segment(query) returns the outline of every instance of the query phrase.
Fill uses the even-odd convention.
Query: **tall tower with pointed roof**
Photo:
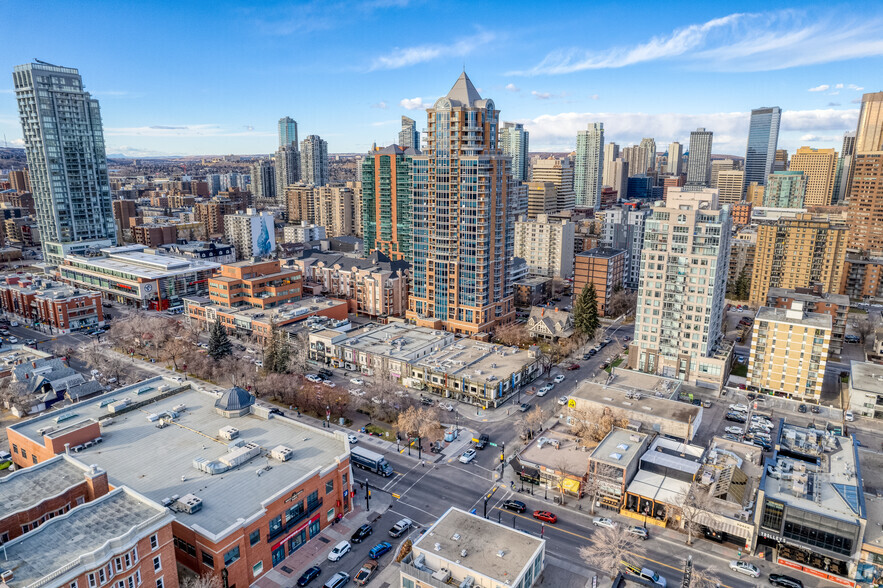
[[[514,305],[509,275],[514,246],[511,159],[502,153],[498,141],[499,113],[491,99],[483,99],[464,71],[448,93],[427,110],[428,122],[427,144],[423,154],[412,158],[412,251],[411,290],[407,317],[420,325],[475,336],[488,336],[496,326],[514,320]]]

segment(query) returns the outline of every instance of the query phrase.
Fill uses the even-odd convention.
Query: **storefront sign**
[[[296,491],[288,498],[283,502],[288,503],[298,499],[304,493],[303,489]]]

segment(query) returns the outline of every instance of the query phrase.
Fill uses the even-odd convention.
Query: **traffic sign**
[[[488,444],[493,447],[497,447],[498,445],[498,444],[493,442],[489,442]]]

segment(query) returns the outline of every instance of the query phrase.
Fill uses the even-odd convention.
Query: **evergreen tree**
[[[268,372],[276,372],[275,367],[277,360],[278,350],[275,326],[272,326],[270,335],[264,348],[263,357],[263,368]]]
[[[208,345],[208,355],[216,361],[231,354],[232,352],[232,345],[225,329],[218,318],[210,329]]]
[[[574,306],[574,328],[577,333],[583,335],[588,339],[592,339],[600,325],[596,292],[593,284],[589,283],[584,287],[577,300]]]
[[[291,349],[285,332],[279,330],[274,324],[271,328],[271,333],[264,351],[264,357],[263,362],[265,371],[276,373],[287,373],[289,370],[289,365],[291,357]]]
[[[738,300],[746,300],[750,297],[751,280],[746,267],[743,268],[736,281],[735,288],[735,295]]]

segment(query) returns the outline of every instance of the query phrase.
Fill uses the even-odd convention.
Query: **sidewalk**
[[[251,585],[261,588],[287,588],[295,585],[296,581],[305,570],[314,565],[340,567],[338,563],[327,561],[327,554],[334,545],[343,540],[349,540],[352,533],[362,525],[374,523],[378,519],[391,507],[392,499],[389,495],[382,492],[372,492],[370,511],[365,511],[363,505],[357,506],[338,523],[327,527],[316,536],[311,538],[300,548],[266,573]],[[399,546],[394,546],[396,553]],[[347,560],[346,565],[352,563]]]

